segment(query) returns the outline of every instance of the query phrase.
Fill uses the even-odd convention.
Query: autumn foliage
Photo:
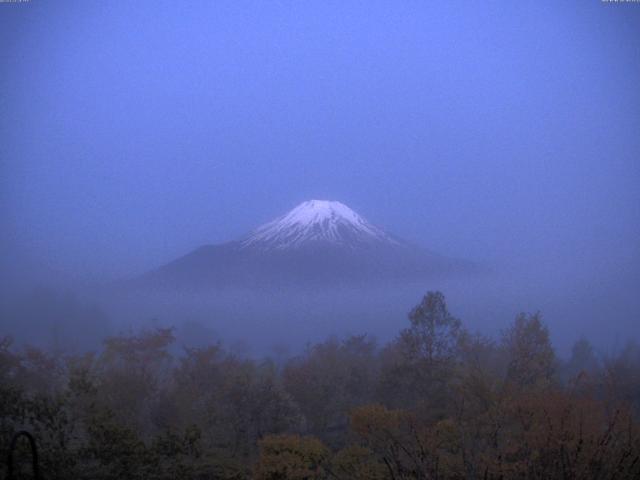
[[[32,348],[16,350],[7,338],[0,343],[0,456],[6,458],[9,441],[16,431],[26,429],[34,435],[40,448],[40,467],[46,479],[250,479],[262,480],[539,479],[640,479],[640,347],[631,343],[615,355],[599,356],[585,339],[578,340],[569,359],[557,357],[540,314],[520,314],[497,341],[472,334],[448,310],[443,294],[431,292],[409,314],[409,325],[392,341],[382,347],[366,335],[327,340],[284,362],[251,359],[229,353],[221,344],[176,353],[170,328],[107,339],[99,352],[77,356],[49,353]],[[18,478],[30,478],[25,446],[21,442],[16,453]]]

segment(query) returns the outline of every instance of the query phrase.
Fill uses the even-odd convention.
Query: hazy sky
[[[114,276],[144,271],[202,244],[230,240],[309,198],[338,199],[391,232],[442,253],[518,268],[545,265],[551,275],[565,279],[568,285],[598,276],[621,282],[638,279],[640,268],[640,4],[603,3],[599,0],[495,2],[238,2],[158,1],[56,2],[0,3],[0,191],[3,257],[34,269],[47,268],[93,276]]]

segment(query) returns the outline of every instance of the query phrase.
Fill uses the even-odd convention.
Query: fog
[[[451,311],[471,330],[498,336],[519,312],[541,312],[560,353],[584,335],[601,351],[615,350],[631,339],[638,339],[640,267],[640,10],[636,5],[599,2],[490,2],[481,6],[463,2],[389,4],[252,2],[175,3],[50,3],[0,4],[0,124],[1,306],[0,335],[11,334],[17,341],[79,350],[95,348],[105,336],[151,326],[174,326],[182,344],[222,340],[244,353],[295,352],[327,336],[362,332],[387,340],[405,326],[407,313],[429,289],[443,291]],[[112,294],[112,284],[140,276],[203,245],[232,241],[311,198],[338,200],[390,233],[442,255],[475,263],[483,273],[368,286],[329,286],[312,289],[211,291],[207,293]]]

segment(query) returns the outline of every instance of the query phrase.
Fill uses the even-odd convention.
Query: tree
[[[542,322],[540,313],[529,315],[521,313],[516,318],[513,324],[503,335],[503,344],[508,356],[507,381],[511,385],[521,387],[546,387],[551,384],[556,367],[555,353],[551,344],[547,328]]]
[[[351,418],[351,425],[353,430],[370,450],[374,452],[385,466],[389,479],[410,479],[463,478],[463,463],[458,443],[458,437],[455,424],[451,420],[445,419],[433,422],[429,422],[411,412],[403,410],[392,410],[380,405],[367,405],[353,410]]]
[[[462,331],[461,322],[449,313],[444,296],[441,292],[428,292],[419,304],[410,311],[409,318],[411,324],[410,328],[403,330],[400,335],[403,343],[407,348],[407,352],[412,359],[430,364],[442,363],[453,360],[457,354]]]
[[[566,363],[562,365],[562,381],[577,384],[576,382],[583,383],[588,379],[593,380],[596,374],[600,372],[601,367],[599,359],[595,355],[592,344],[587,339],[581,338],[573,345],[570,359]]]
[[[366,447],[359,445],[349,445],[338,452],[333,458],[331,462],[331,473],[337,478],[341,480],[385,480],[389,477],[387,468],[383,462],[378,459],[373,451]]]
[[[329,450],[315,437],[302,437],[298,435],[270,435],[259,441],[260,456],[255,469],[255,480],[318,480],[326,478],[326,471],[324,467],[329,458]]]
[[[257,364],[253,361],[239,358],[226,352],[220,345],[203,348],[187,349],[174,373],[170,397],[177,414],[173,424],[185,428],[194,423],[202,428],[204,445],[217,451],[225,450],[229,456],[243,459],[256,453],[256,445],[259,438],[270,433],[280,433],[296,428],[300,423],[300,417],[296,406],[277,375],[277,369],[274,363],[267,361]]]
[[[106,339],[104,350],[96,362],[96,368],[100,381],[98,385],[98,398],[102,406],[109,409],[116,417],[118,421],[134,429],[144,438],[162,425],[152,424],[151,417],[157,403],[162,397],[158,395],[169,378],[172,359],[167,349],[174,342],[173,329],[157,329],[132,336],[117,336]]]
[[[288,361],[283,372],[283,382],[286,389],[298,404],[307,422],[308,431],[334,447],[343,446],[344,434],[348,428],[348,412],[356,406],[371,402],[374,394],[378,368],[375,341],[363,335],[350,337],[342,341],[332,338],[311,348],[303,355]]]
[[[618,354],[605,359],[605,366],[604,379],[606,392],[611,401],[624,404],[631,405],[637,415],[640,415],[640,345],[631,339],[626,345]]]
[[[409,314],[410,327],[402,330],[398,338],[383,351],[382,364],[381,395],[387,404],[402,407],[414,407],[417,401],[428,404],[431,411],[435,413],[446,401],[449,386],[455,379],[455,371],[460,359],[460,347],[465,334],[460,321],[449,313],[444,296],[441,292],[428,292],[421,301]]]

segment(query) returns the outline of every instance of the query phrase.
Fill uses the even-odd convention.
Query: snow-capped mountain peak
[[[262,250],[279,250],[303,247],[321,243],[353,248],[365,245],[386,244],[397,244],[398,242],[379,228],[371,224],[358,214],[343,203],[337,201],[319,200],[310,200],[302,203],[284,215],[272,221],[257,228],[241,241],[241,248],[258,248]]]
[[[308,200],[280,217],[255,229],[243,238],[215,245],[204,245],[140,278],[140,285],[153,289],[176,288],[192,290],[201,287],[239,288],[253,290],[305,285],[314,287],[382,282],[426,279],[438,275],[473,271],[467,262],[440,256],[389,234],[369,222],[346,205],[336,201]]]

